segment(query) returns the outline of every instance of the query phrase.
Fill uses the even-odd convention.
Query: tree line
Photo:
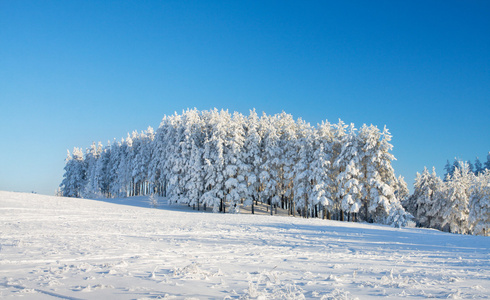
[[[444,180],[438,177],[434,168],[430,173],[426,167],[421,174],[417,173],[414,185],[414,193],[403,201],[403,205],[416,219],[419,226],[433,228],[449,232],[467,234],[473,234],[490,236],[490,152],[485,166],[477,163],[478,168],[474,169],[468,162],[458,161],[451,166],[448,162],[446,166],[446,175]]]
[[[250,206],[252,211],[259,202],[270,206],[271,215],[276,207],[287,210],[290,215],[295,215],[347,221],[364,221],[403,226],[412,221],[412,216],[404,210],[401,204],[410,194],[402,177],[396,177],[391,162],[395,159],[392,153],[391,135],[386,127],[381,130],[372,125],[364,125],[358,129],[352,124],[348,125],[340,120],[337,124],[330,124],[327,120],[314,127],[301,119],[294,120],[290,114],[258,115],[253,109],[247,117],[237,112],[189,109],[180,114],[165,116],[156,132],[150,126],[145,132],[128,134],[127,138],[104,147],[101,143],[91,145],[85,152],[80,148],[76,148],[67,156],[64,177],[60,187],[60,194],[69,197],[125,197],[141,195],[157,195],[167,197],[171,203],[184,203],[199,209],[211,208],[215,212],[238,212],[242,206]]]

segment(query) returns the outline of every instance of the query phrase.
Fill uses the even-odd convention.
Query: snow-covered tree
[[[470,228],[473,234],[486,236],[490,236],[490,170],[484,172],[475,177],[469,192],[469,220]]]
[[[251,210],[254,214],[254,209],[255,201],[257,201],[259,196],[260,183],[259,178],[262,161],[261,137],[259,133],[259,118],[255,110],[251,110],[245,124],[245,138],[243,148],[243,175],[245,179],[247,187],[245,197],[244,206],[251,206]]]
[[[440,211],[439,209],[440,205],[439,196],[441,194],[442,180],[436,175],[435,168],[431,174],[425,167],[424,170],[421,174],[417,172],[414,185],[414,192],[405,203],[405,209],[413,215],[421,227],[429,227],[435,223],[433,219],[437,219],[437,223],[439,223],[439,216],[437,215]]]
[[[100,192],[101,196],[110,197],[110,193],[109,189],[110,185],[109,162],[110,164],[111,150],[110,145],[103,148],[99,158],[96,163],[96,174],[95,174],[99,192]]]
[[[273,213],[272,209],[273,205],[280,203],[279,190],[278,191],[279,183],[279,167],[281,156],[280,157],[281,151],[279,141],[278,129],[275,125],[276,119],[274,117],[263,114],[260,120],[260,125],[262,133],[262,143],[261,147],[263,150],[259,176],[260,188],[260,194],[259,201],[263,202],[269,205],[271,214]]]
[[[398,183],[391,163],[395,158],[390,152],[394,146],[391,143],[391,135],[386,127],[380,132],[376,126],[369,126],[364,125],[361,129],[359,135],[362,150],[362,163],[363,169],[360,171],[363,173],[365,190],[370,192],[362,195],[368,199],[365,203],[366,220],[370,221],[373,220],[379,223],[388,223],[394,220],[409,220],[412,216],[395,216],[399,213],[406,214],[401,207],[399,199],[397,199],[395,194]]]
[[[324,121],[317,126],[316,141],[315,139],[316,146],[314,162],[314,169],[316,185],[314,188],[315,193],[314,198],[320,202],[322,209],[322,218],[331,219],[335,206],[336,183],[333,165],[335,153],[334,148],[334,135],[333,126],[328,121]]]
[[[474,166],[475,168],[475,170],[474,171],[476,175],[478,175],[482,173],[483,173],[484,169],[484,168],[481,162],[478,157],[476,157]]]
[[[234,112],[232,119],[222,120],[228,123],[228,131],[225,140],[225,151],[224,155],[225,163],[225,177],[226,199],[232,212],[238,213],[240,209],[241,200],[247,196],[247,183],[245,177],[248,167],[245,161],[246,158],[243,152],[243,149],[245,141],[245,118],[241,114]]]
[[[207,130],[208,134],[204,144],[204,150],[203,154],[205,178],[205,192],[202,198],[205,205],[213,207],[213,212],[225,212],[225,178],[224,174],[225,168],[225,162],[224,153],[227,123],[220,121],[223,119],[229,119],[229,113],[224,111],[218,112],[216,109],[208,112],[206,117],[207,123]]]
[[[441,227],[444,229],[445,227],[454,233],[467,233],[469,230],[468,217],[469,219],[469,194],[470,174],[467,163],[462,162],[457,164],[461,167],[456,167],[452,177],[448,181],[448,186],[446,202],[443,206]]]
[[[94,198],[102,196],[100,191],[97,173],[97,162],[102,152],[102,144],[99,142],[97,146],[94,141],[91,146],[87,151],[84,160],[85,160],[86,174],[86,182],[82,194],[83,198]]]
[[[314,132],[309,123],[307,123],[300,119],[297,123],[297,137],[295,141],[295,145],[297,153],[297,160],[293,168],[295,176],[293,181],[294,187],[294,196],[296,208],[301,210],[301,215],[304,217],[310,217],[312,214],[313,205],[312,198],[318,195],[318,191],[314,192],[314,184],[313,179],[318,171],[313,173],[312,165],[314,157]]]
[[[484,165],[484,168],[488,170],[490,170],[490,151],[489,151],[487,156],[487,160]]]
[[[338,186],[337,197],[340,201],[340,217],[343,221],[346,213],[348,221],[352,217],[355,219],[361,207],[361,192],[363,188],[361,179],[362,175],[360,170],[361,164],[360,146],[359,143],[354,125],[351,123],[346,134],[341,142],[342,148],[334,163],[334,167],[339,170],[336,180]]]
[[[62,192],[63,196],[68,197],[81,197],[85,186],[86,180],[86,168],[85,164],[82,150],[79,148],[74,148],[71,156],[68,150],[66,161],[64,178],[60,186],[62,188]]]

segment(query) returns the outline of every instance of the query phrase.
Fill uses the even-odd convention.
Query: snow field
[[[98,201],[5,192],[0,192],[0,298],[47,299],[313,299],[421,299],[425,298],[490,299],[490,239],[486,237],[449,234],[427,229],[398,229],[377,225],[261,215],[239,214],[217,214],[198,212],[186,207],[161,205],[159,209],[122,205]],[[144,198],[124,199],[127,204],[136,199],[142,207]]]

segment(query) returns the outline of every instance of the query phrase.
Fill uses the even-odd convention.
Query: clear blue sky
[[[326,119],[335,124],[340,119],[360,126],[364,123],[388,127],[393,135],[395,170],[412,185],[416,172],[435,165],[441,176],[446,159],[485,159],[490,147],[490,1],[24,1],[0,0],[0,190],[9,190],[53,194],[62,179],[66,150],[123,137],[129,132],[158,126],[163,116],[194,107],[200,109],[223,108],[248,114],[250,108],[272,114],[284,111],[314,124]]]

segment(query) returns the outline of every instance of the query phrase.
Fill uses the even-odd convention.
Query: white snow
[[[490,237],[449,234],[429,229],[399,229],[378,225],[263,215],[206,213],[194,211],[186,206],[170,206],[162,203],[158,209],[151,208],[147,198],[128,198],[121,202],[147,207],[130,206],[91,200],[55,197],[7,192],[0,192],[0,298],[45,299],[265,299],[374,299],[471,298],[490,299]]]

